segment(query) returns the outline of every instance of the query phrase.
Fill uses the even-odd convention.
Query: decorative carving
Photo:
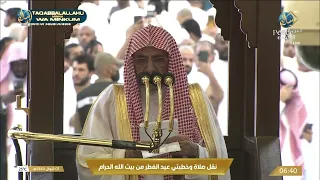
[[[73,24],[69,26],[56,26],[56,45],[60,45],[62,46],[64,45],[64,41],[65,39],[69,39],[71,34],[73,31],[73,26],[76,24]],[[56,9],[77,9],[80,4],[81,4],[82,0],[76,0],[72,1],[55,1],[56,5]]]
[[[248,0],[234,0],[234,5],[238,10],[238,11],[241,15],[240,28],[242,32],[246,35],[246,40],[248,43],[248,47],[251,48],[256,48],[257,46],[257,25],[258,11],[257,6],[258,4],[256,0],[246,1]]]
[[[215,19],[216,23],[219,28],[221,28],[221,35],[223,36],[224,40],[230,40],[230,19],[231,7],[233,7],[233,4],[232,6],[230,5],[234,3],[233,2],[228,0],[210,0],[217,12]]]

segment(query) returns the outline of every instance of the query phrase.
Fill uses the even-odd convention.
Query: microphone
[[[150,105],[150,82],[151,78],[149,73],[143,72],[145,73],[141,73],[138,75],[138,79],[140,83],[146,87],[146,108],[144,118],[144,128],[146,132],[149,124]]]
[[[153,85],[157,86],[158,81],[161,82],[162,82],[162,74],[157,72],[153,72],[150,76],[151,76],[151,80],[153,81],[151,81]]]
[[[175,83],[175,79],[173,74],[169,72],[167,74],[166,72],[163,76],[164,82],[165,85],[169,87],[169,86],[174,84]]]
[[[141,72],[143,73],[138,74],[137,78],[138,80],[138,84],[139,82],[142,86],[143,85],[149,84],[151,78],[149,73],[145,72]]]
[[[162,103],[162,85],[163,79],[161,74],[159,73],[154,72],[151,76],[152,76],[152,83],[157,86],[158,96],[158,114],[156,122],[156,125],[153,131],[152,138],[153,138],[153,142],[155,147],[159,147],[161,145],[162,129],[161,127],[162,123],[162,116],[163,112]],[[159,153],[159,149],[158,148],[153,150],[154,153]]]
[[[165,85],[169,87],[170,101],[170,106],[169,123],[169,132],[171,133],[173,131],[174,125],[174,98],[173,85],[175,81],[174,76],[172,73],[169,72],[163,75],[164,83]]]

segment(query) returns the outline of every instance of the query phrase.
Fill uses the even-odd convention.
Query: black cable
[[[159,146],[159,147],[162,146],[169,137],[171,133],[170,131],[169,133],[165,139]]]

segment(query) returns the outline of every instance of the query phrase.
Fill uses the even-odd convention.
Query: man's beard
[[[187,72],[187,74],[190,74],[192,70],[192,67],[188,66],[185,66],[185,68]]]
[[[21,79],[26,78],[27,74],[28,73],[17,73],[13,72],[14,76],[17,78]]]
[[[120,77],[120,74],[119,70],[115,72],[117,73],[111,77],[112,81],[116,82],[119,81]]]
[[[90,80],[90,78],[88,75],[87,77],[83,79],[78,83],[73,84],[76,86],[83,86],[87,84]]]
[[[224,52],[219,52],[219,59],[220,59],[224,61],[228,61],[228,51],[222,51]]]

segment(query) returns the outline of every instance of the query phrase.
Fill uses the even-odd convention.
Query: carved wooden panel
[[[245,0],[234,0],[234,5],[238,10],[242,17],[240,22],[240,26],[242,31],[246,36],[246,40],[248,43],[248,47],[252,48],[256,48],[257,46],[257,28],[258,22],[257,24],[258,12],[257,4],[258,6],[257,0],[249,0],[251,1]]]
[[[219,28],[221,28],[221,35],[223,36],[224,40],[230,40],[230,27],[231,17],[230,12],[232,7],[233,1],[225,0],[210,0],[217,12],[215,19],[216,23]]]
[[[64,41],[65,39],[69,39],[71,34],[73,30],[73,26],[76,24],[72,24],[71,26],[56,26],[56,45],[64,45]],[[66,1],[58,1],[56,0],[56,9],[77,9],[80,4],[81,4],[82,0]]]

